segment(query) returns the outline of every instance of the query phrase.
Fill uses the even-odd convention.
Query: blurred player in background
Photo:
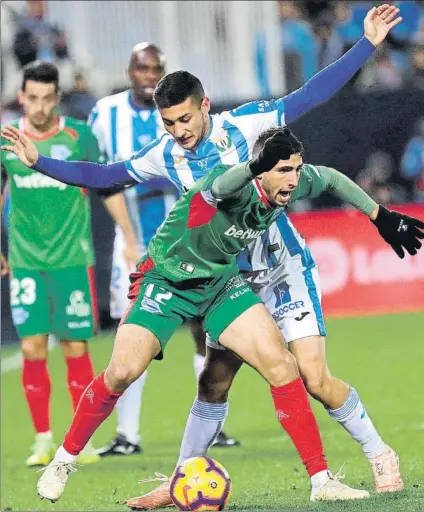
[[[99,142],[100,149],[109,163],[129,158],[166,132],[153,100],[154,89],[165,72],[165,57],[159,48],[150,43],[139,43],[132,49],[128,70],[131,88],[123,92],[99,100],[90,114],[89,123]],[[135,235],[139,256],[144,256],[150,241],[167,216],[179,196],[179,190],[167,178],[157,178],[118,193],[125,201]],[[109,445],[97,450],[101,456],[118,455],[129,455],[141,452],[139,427],[142,393],[147,374],[145,373],[131,385],[117,403],[118,424],[116,437]],[[128,304],[129,270],[135,270],[135,260],[132,269],[128,269],[128,261],[125,257],[127,248],[126,240],[121,228],[117,224],[114,244],[110,292],[111,296],[110,309],[112,318],[121,319]],[[203,331],[194,323],[192,329],[196,341],[197,351],[204,355],[195,354],[194,366],[197,380],[204,364],[205,343]],[[232,446],[239,443],[222,432],[216,442],[217,445]],[[101,193],[106,197],[117,192],[117,187]]]
[[[97,330],[97,308],[94,277],[94,258],[90,222],[90,203],[86,191],[60,183],[24,166],[17,158],[2,151],[2,189],[7,179],[10,190],[9,251],[10,279],[10,301],[13,321],[22,342],[23,363],[22,383],[36,433],[33,451],[25,463],[29,466],[44,465],[49,463],[55,451],[50,419],[50,393],[51,385],[47,365],[47,343],[49,333],[53,333],[60,340],[67,367],[67,381],[74,411],[82,393],[94,375],[86,342]],[[60,100],[58,70],[54,64],[37,61],[26,66],[18,98],[25,115],[13,123],[28,135],[41,153],[63,160],[73,158],[95,162],[99,161],[99,151],[96,138],[86,124],[71,118],[55,115],[55,108]],[[82,463],[96,462],[99,458],[90,443],[78,459]],[[2,254],[2,274],[8,273],[8,263]],[[119,212],[123,206],[111,198]]]

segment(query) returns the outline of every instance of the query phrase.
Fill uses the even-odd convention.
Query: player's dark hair
[[[49,83],[53,83],[55,86],[55,92],[58,92],[59,86],[59,75],[58,68],[53,64],[48,62],[40,61],[35,61],[26,65],[23,69],[23,76],[21,88],[25,92],[26,81],[31,80],[36,82]]]
[[[262,150],[266,141],[270,138],[277,133],[283,134],[283,154],[289,159],[292,154],[296,154],[298,153],[302,155],[304,151],[303,145],[299,139],[293,134],[289,128],[285,127],[273,127],[261,133],[258,137],[254,144],[252,153],[252,157],[256,158],[261,150]]]
[[[155,103],[158,108],[168,108],[183,103],[187,98],[191,97],[196,104],[200,105],[205,95],[203,87],[199,79],[187,71],[176,71],[165,76],[158,82],[154,94],[154,99]]]

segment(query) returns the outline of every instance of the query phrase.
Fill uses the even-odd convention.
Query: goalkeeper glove
[[[415,255],[422,244],[419,239],[424,239],[424,232],[420,230],[424,229],[424,222],[413,217],[388,209],[379,204],[379,210],[376,219],[372,221],[377,228],[381,236],[393,249],[400,258],[405,258],[404,248],[410,255]]]
[[[281,160],[288,160],[293,152],[291,145],[288,141],[285,132],[276,132],[273,136],[267,139],[263,147],[257,156],[249,162],[249,168],[252,175],[257,176],[272,169]]]

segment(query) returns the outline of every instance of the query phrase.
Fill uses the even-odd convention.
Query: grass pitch
[[[277,422],[267,386],[253,370],[244,367],[235,382],[231,396],[230,414],[225,427],[227,433],[241,439],[242,446],[230,449],[212,449],[210,455],[223,463],[232,477],[233,491],[228,508],[232,510],[325,511],[396,511],[409,512],[424,511],[424,421],[423,400],[424,378],[424,313],[352,319],[334,319],[327,321],[328,335],[327,355],[332,373],[355,385],[370,415],[385,441],[399,452],[406,490],[398,495],[372,495],[371,499],[359,502],[315,504],[309,502],[309,480],[290,441]],[[75,475],[71,475],[65,494],[57,504],[39,500],[35,490],[39,474],[23,465],[34,435],[21,388],[19,370],[2,374],[1,457],[1,511],[31,510],[102,511],[129,510],[121,501],[148,491],[153,485],[141,485],[136,482],[158,471],[168,475],[172,472],[186,420],[195,392],[192,358],[193,346],[187,331],[183,329],[177,333],[167,349],[164,361],[151,364],[145,390],[141,426],[145,453],[141,456],[106,459],[97,464],[81,467]],[[372,473],[361,449],[336,422],[331,419],[319,404],[314,403],[328,459],[334,473],[344,463],[345,483],[373,491]],[[56,348],[50,355],[49,364],[52,382],[52,423],[56,442],[60,443],[71,418],[71,402],[66,388],[64,363],[60,349]],[[91,343],[91,350],[97,372],[104,368],[111,352],[112,336],[101,335]],[[98,447],[111,439],[117,417],[113,414],[94,436],[94,443]],[[3,360],[17,351],[15,347],[3,351]]]

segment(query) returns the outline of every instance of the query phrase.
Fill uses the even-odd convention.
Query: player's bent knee
[[[105,383],[109,389],[113,392],[122,392],[126,390],[142,373],[142,369],[136,364],[120,364],[110,364],[105,372]]]
[[[30,337],[22,339],[21,345],[22,353],[24,358],[30,360],[47,359],[47,337],[35,336],[37,337]]]
[[[231,386],[232,379],[225,379],[218,381],[214,379],[210,379],[208,372],[203,372],[199,378],[198,387],[198,396],[199,400],[204,401],[210,403],[225,403],[228,398],[228,393]]]
[[[304,382],[306,388],[309,394],[313,397],[319,400],[325,398],[330,390],[331,386],[331,378],[326,371],[319,368],[311,368],[309,372],[303,373],[302,378]]]
[[[300,377],[296,359],[288,352],[281,357],[274,361],[261,372],[263,376],[272,387],[280,387]]]

